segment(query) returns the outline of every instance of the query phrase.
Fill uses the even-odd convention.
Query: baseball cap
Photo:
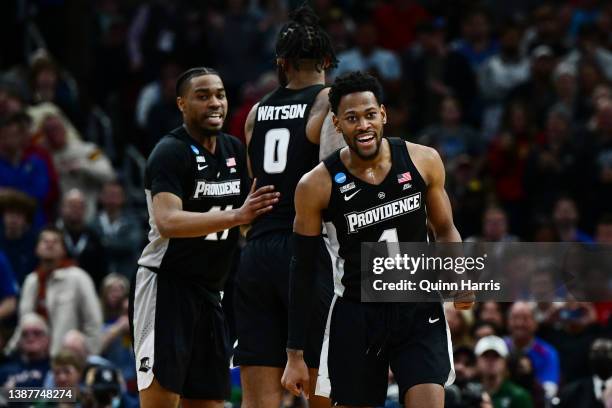
[[[121,387],[119,374],[116,369],[111,367],[95,366],[90,366],[86,372],[84,385],[88,388],[95,392],[112,392],[119,393]]]
[[[491,335],[492,336],[486,336],[479,340],[475,347],[475,354],[479,357],[483,354],[488,351],[494,351],[500,355],[501,357],[506,358],[509,353],[508,348],[504,340],[500,337]]]

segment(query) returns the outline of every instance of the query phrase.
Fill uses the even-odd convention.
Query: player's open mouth
[[[222,114],[219,112],[214,112],[216,113],[211,113],[206,115],[205,117],[207,122],[212,125],[218,125],[222,124],[223,118]]]
[[[366,147],[368,147],[376,143],[376,138],[374,134],[372,133],[367,133],[356,137],[356,142],[360,145]]]

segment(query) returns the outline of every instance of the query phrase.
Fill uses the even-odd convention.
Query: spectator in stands
[[[20,114],[14,114],[0,124],[0,193],[5,192],[9,189],[20,191],[25,193],[36,200],[37,208],[34,220],[34,225],[39,227],[45,224],[45,218],[42,209],[44,200],[49,190],[49,176],[44,162],[35,157],[24,158],[24,136]]]
[[[36,207],[36,202],[24,193],[13,191],[0,195],[0,211],[2,218],[2,222],[0,222],[0,247],[4,249],[9,260],[18,283],[21,286],[27,274],[34,270],[36,263],[34,252],[37,231],[32,227],[32,223]]]
[[[512,382],[526,390],[532,398],[534,408],[547,408],[545,394],[544,390],[536,378],[531,361],[528,356],[521,354],[513,354],[508,360],[508,364],[509,378]]]
[[[100,239],[108,260],[108,272],[119,273],[129,278],[134,274],[136,264],[141,248],[143,233],[139,220],[125,209],[125,192],[123,186],[118,182],[112,181],[105,183],[100,196],[101,210],[92,223],[92,228]]]
[[[60,187],[63,194],[76,187],[83,192],[88,204],[87,209],[86,219],[90,221],[95,213],[98,193],[103,183],[115,179],[115,173],[109,160],[97,146],[91,143],[68,139],[64,125],[60,117],[52,115],[46,117],[43,121],[41,127],[45,142],[53,157],[54,163],[60,177]]]
[[[488,140],[497,133],[503,112],[503,104],[512,89],[529,79],[529,60],[521,53],[520,44],[522,31],[519,25],[511,22],[502,27],[500,34],[500,51],[484,61],[477,73],[480,92],[485,106],[483,114],[483,136]]]
[[[97,288],[106,274],[108,274],[108,261],[107,254],[99,236],[95,229],[87,225],[85,220],[87,202],[83,193],[75,188],[67,192],[63,198],[61,209],[61,217],[57,224],[63,231],[63,240],[69,257],[77,261],[78,265],[89,274]]]
[[[557,307],[551,319],[551,324],[538,331],[538,336],[545,340],[557,350],[560,357],[560,363],[561,377],[565,383],[571,382],[585,376],[589,375],[588,359],[591,343],[601,334],[601,329],[597,322],[597,312],[593,304],[586,302],[569,301]]]
[[[76,83],[65,75],[63,75],[56,62],[47,51],[43,49],[38,49],[32,56],[30,62],[29,83],[32,94],[32,101],[36,104],[46,102],[50,102],[56,105],[75,123],[79,123],[80,119],[78,105]]]
[[[24,96],[17,84],[4,80],[0,82],[0,121],[3,121],[12,115],[22,111],[24,107]]]
[[[337,68],[332,72],[332,77],[336,77],[341,75],[350,71],[362,71],[369,72],[377,77],[386,88],[397,86],[402,74],[401,69],[401,64],[398,55],[393,51],[377,46],[378,42],[377,32],[374,23],[369,20],[361,20],[357,25],[353,39],[354,47],[339,54],[338,57],[339,62]]]
[[[482,223],[482,236],[467,237],[466,242],[517,242],[519,238],[514,235],[510,234],[506,212],[501,208],[497,206],[489,206],[484,213]]]
[[[101,300],[104,313],[104,320],[102,340],[101,354],[119,368],[127,384],[128,390],[133,393],[137,392],[136,384],[135,359],[131,344],[128,313],[128,299],[129,283],[125,277],[117,274],[110,274],[105,279],[102,285],[101,292]]]
[[[536,127],[532,116],[533,112],[532,104],[517,101],[507,105],[500,134],[491,142],[487,155],[487,167],[488,175],[494,183],[496,195],[501,205],[508,214],[510,229],[516,232],[520,235],[524,234],[525,222],[528,218],[528,208],[525,201],[525,191],[523,183],[528,155],[536,135]]]
[[[499,48],[497,41],[493,40],[490,31],[490,20],[486,10],[475,8],[467,12],[463,18],[462,23],[462,38],[459,39],[452,43],[452,47],[469,61],[471,67],[474,73],[477,73],[484,62],[498,52]]]
[[[17,297],[19,289],[11,264],[4,252],[0,248],[0,328],[5,327],[14,317],[17,306]]]
[[[488,336],[479,340],[475,347],[475,354],[477,358],[477,370],[484,388],[491,397],[495,408],[530,408],[533,406],[531,398],[526,390],[510,381],[507,377],[507,359],[509,355],[509,351],[507,345],[500,337],[494,336]]]
[[[49,348],[50,339],[49,336],[49,327],[42,317],[34,313],[28,313],[21,317],[19,326],[17,329],[18,347],[16,352],[12,359],[0,366],[0,386],[6,389],[18,387],[42,387],[44,378],[45,378],[50,367]]]
[[[137,98],[135,109],[135,121],[137,126],[142,129],[146,129],[146,123],[150,113],[151,107],[161,101],[162,95],[163,83],[169,81],[175,81],[179,74],[183,71],[176,61],[170,59],[165,61],[160,70],[158,78],[142,87]]]
[[[484,322],[491,323],[494,327],[497,332],[501,332],[505,329],[504,312],[502,308],[500,303],[493,301],[485,301],[487,302],[478,303],[474,311],[475,316],[477,320]]]
[[[570,117],[583,122],[586,120],[586,108],[581,105],[586,105],[580,99],[590,102],[590,94],[587,98],[579,93],[577,78],[577,71],[572,67],[561,64],[558,64],[553,73],[553,80],[557,102],[551,110],[560,109],[565,109],[569,113]]]
[[[530,111],[534,117],[538,126],[542,127],[548,111],[557,102],[553,81],[553,73],[557,63],[553,50],[548,45],[540,45],[531,51],[530,60],[530,72],[529,79],[517,86],[508,94],[508,101],[514,101],[518,100],[527,105]]]
[[[428,127],[422,132],[419,143],[434,147],[439,153],[445,164],[446,168],[453,169],[456,167],[455,160],[461,155],[467,155],[473,160],[477,160],[481,152],[482,146],[479,136],[473,128],[467,125],[462,122],[462,111],[458,99],[451,96],[447,96],[442,99],[439,109],[439,123]]]
[[[473,122],[474,101],[477,96],[476,76],[465,57],[449,48],[445,41],[446,30],[444,21],[440,20],[420,23],[417,27],[415,44],[402,55],[403,67],[403,90],[410,97],[411,116],[411,131],[417,132],[437,119],[441,100],[446,96],[453,95],[459,100],[468,122]]]
[[[560,57],[566,54],[568,48],[564,43],[563,33],[561,31],[561,25],[557,17],[558,11],[553,4],[543,4],[536,6],[532,14],[533,26],[526,30],[523,40],[523,51],[529,54],[538,46],[545,45],[551,48],[555,56]]]
[[[533,312],[533,307],[529,304],[525,302],[515,302],[512,306],[509,312],[508,323],[509,335],[505,339],[509,349],[513,354],[520,353],[527,355],[531,361],[537,379],[543,387],[548,398],[552,398],[557,393],[560,377],[559,356],[557,352],[551,345],[536,337],[537,325]]]
[[[606,244],[612,244],[612,214],[608,213],[603,215],[598,222],[596,226],[595,241],[599,243]]]
[[[545,140],[543,145],[534,145],[527,160],[523,183],[526,191],[532,218],[540,218],[549,213],[560,193],[575,193],[580,179],[577,170],[578,157],[576,147],[572,141],[571,116],[570,112],[563,106],[556,106],[549,112],[544,133]]]
[[[89,349],[96,353],[99,349],[100,331],[102,320],[102,313],[93,282],[87,273],[66,258],[66,250],[64,246],[62,232],[52,227],[47,227],[41,231],[36,248],[36,254],[40,261],[38,268],[27,276],[23,288],[18,310],[21,316],[31,312],[36,312],[48,318],[51,328],[51,354],[54,355],[60,348],[63,337],[71,329],[81,330],[86,336]]]
[[[584,169],[587,173],[585,180],[586,187],[582,194],[590,194],[590,216],[594,220],[587,220],[587,225],[593,225],[601,214],[609,210],[609,203],[612,202],[612,100],[601,98],[596,109],[594,117],[593,129],[584,136],[590,145],[585,148],[585,164]]]
[[[85,362],[82,357],[70,350],[66,349],[62,349],[52,358],[52,369],[54,382],[57,387],[66,388],[71,388],[74,393],[76,393],[76,403],[79,404],[81,400],[80,384],[85,367]],[[73,407],[75,403],[68,403],[53,405],[49,404],[42,404],[43,407],[57,406],[58,408]]]
[[[604,74],[608,81],[612,81],[612,52],[606,49],[600,45],[600,36],[596,26],[592,24],[585,24],[580,27],[578,35],[577,46],[564,58],[563,63],[572,65],[577,68],[583,60],[590,59],[594,60],[599,68]]]
[[[609,390],[612,385],[612,339],[599,338],[594,341],[591,347],[589,355],[589,363],[591,376],[581,378],[564,386],[559,393],[559,408],[600,408],[609,407],[610,400],[606,401],[604,391]]]
[[[579,215],[578,210],[574,201],[572,198],[565,196],[558,199],[555,203],[553,209],[553,219],[558,233],[562,242],[583,242],[588,243],[593,242],[593,238],[578,228],[579,222]]]
[[[144,150],[146,157],[161,138],[169,129],[173,129],[179,126],[182,122],[181,112],[177,109],[175,88],[177,76],[183,71],[179,65],[175,64],[169,64],[162,67],[161,76],[159,80],[159,98],[153,103],[152,103],[145,119],[144,128],[146,135],[144,143]]]

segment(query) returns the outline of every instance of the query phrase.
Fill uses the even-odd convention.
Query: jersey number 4
[[[206,234],[205,240],[215,241],[228,239],[227,238],[229,233],[229,229],[224,229],[226,230],[211,233],[207,235]],[[228,205],[223,208],[219,206],[212,206],[209,211],[210,212],[221,211],[227,211],[232,209],[234,205]]]
[[[265,136],[264,153],[264,158],[263,167],[265,172],[269,174],[276,174],[281,173],[285,170],[287,162],[287,154],[290,137],[290,131],[286,128],[276,128],[268,131]]]

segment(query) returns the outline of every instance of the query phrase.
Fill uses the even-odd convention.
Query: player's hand
[[[288,352],[288,359],[281,381],[282,386],[294,395],[299,397],[302,393],[307,400],[309,397],[309,390],[310,388],[308,368],[304,360],[301,352],[298,353],[294,352]]]
[[[252,184],[251,189],[243,205],[238,211],[240,224],[250,224],[256,217],[272,210],[274,204],[278,203],[280,193],[274,191],[274,186],[270,185],[261,187],[255,190],[256,182],[256,178]]]
[[[456,310],[467,310],[471,309],[474,304],[475,300],[475,295],[474,291],[459,291],[454,294],[454,306]]]

